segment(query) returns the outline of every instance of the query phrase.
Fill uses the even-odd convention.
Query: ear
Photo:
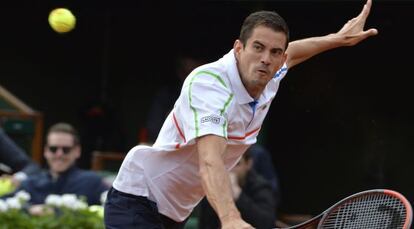
[[[78,144],[78,146],[76,146],[74,150],[75,152],[74,151],[75,157],[75,158],[79,158],[81,155],[81,148]]]
[[[236,55],[237,56],[238,56],[243,48],[243,44],[238,38],[234,43],[233,48]]]

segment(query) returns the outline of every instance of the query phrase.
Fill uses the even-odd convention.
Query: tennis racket
[[[393,190],[381,189],[375,189],[357,193],[343,199],[319,215],[309,220],[298,225],[293,226],[285,229],[303,229],[307,228],[328,229],[349,229],[353,228],[357,229],[410,229],[412,221],[412,207],[409,201],[401,194]]]

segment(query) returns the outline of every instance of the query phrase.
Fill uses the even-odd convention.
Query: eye
[[[283,54],[283,50],[279,49],[274,49],[276,50],[272,50],[272,55],[276,57],[281,56]]]
[[[260,51],[264,48],[262,46],[258,44],[254,44],[253,47],[255,51]]]

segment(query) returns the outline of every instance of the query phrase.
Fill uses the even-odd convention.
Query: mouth
[[[269,70],[266,65],[261,64],[261,65],[256,66],[256,71],[257,71],[263,74],[269,74],[270,71]]]
[[[65,164],[66,162],[66,160],[62,158],[56,158],[52,160],[52,163],[59,165]]]
[[[260,74],[259,75],[265,76],[269,75],[269,71],[265,69],[259,69],[256,71]]]

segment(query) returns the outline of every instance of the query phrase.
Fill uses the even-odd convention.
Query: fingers
[[[371,35],[369,36],[376,35],[378,34],[378,30],[376,29],[370,29],[369,28],[368,33]]]
[[[360,17],[361,19],[365,21],[368,16],[369,15],[372,3],[372,0],[367,0],[367,1],[363,8],[361,12],[358,16],[358,18]]]
[[[371,36],[377,35],[378,34],[378,30],[373,28],[374,29],[370,29],[365,32],[368,34],[368,37]]]
[[[365,30],[367,31],[362,31],[359,35],[355,35],[354,37],[357,38],[359,37],[360,38],[356,40],[360,40],[357,43],[371,36],[377,35],[378,33],[377,29],[371,28],[373,29]]]
[[[372,4],[372,0],[367,0],[366,4],[365,4],[362,13],[361,11],[363,22],[364,25],[367,18],[370,13],[371,8]],[[368,37],[371,36],[376,35],[378,34],[378,30],[374,28],[366,31],[368,33]]]
[[[371,28],[373,29],[365,30],[367,31],[362,31],[359,33],[351,35],[348,35],[347,38],[350,39],[350,44],[354,44],[358,43],[363,40],[371,36],[377,35],[378,33],[377,29]]]
[[[374,36],[378,34],[378,31],[375,29],[370,29],[366,31],[365,31],[361,37],[361,40],[356,43],[358,43],[363,40],[364,40],[369,37]]]
[[[375,29],[370,29],[366,31],[364,31],[358,35],[354,36],[355,39],[351,39],[349,45],[351,46],[355,45],[364,40],[368,38],[369,37],[374,36],[378,34],[378,31]],[[351,38],[352,38],[352,36],[348,37]]]

